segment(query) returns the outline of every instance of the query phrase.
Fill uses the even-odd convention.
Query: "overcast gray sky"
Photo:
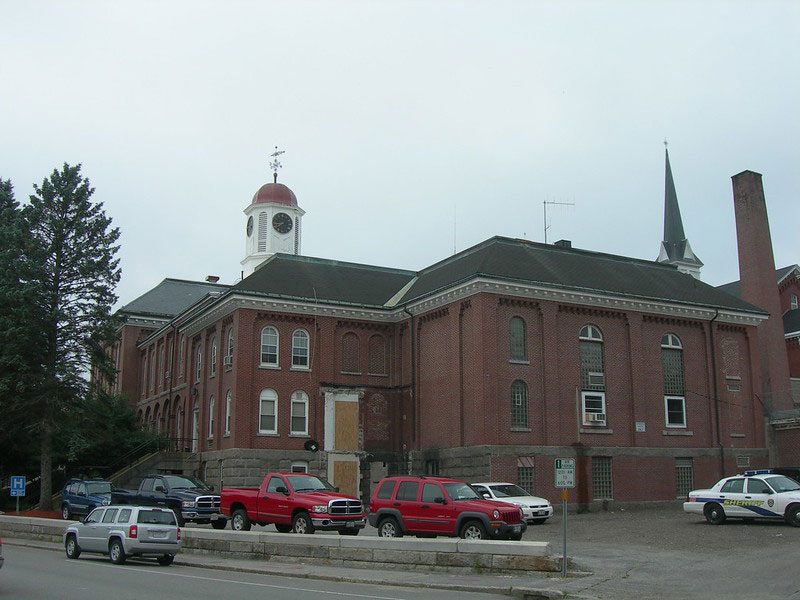
[[[571,239],[574,247],[655,260],[663,232],[664,145],[667,138],[685,232],[703,263],[702,279],[716,286],[739,278],[730,177],[748,168],[763,174],[777,267],[800,262],[797,240],[800,209],[800,2],[548,2],[474,1],[379,2],[37,1],[0,0],[3,25],[0,37],[0,177],[12,180],[20,202],[62,162],[80,163],[122,236],[120,302],[127,303],[167,277],[200,280],[212,273],[228,284],[237,281],[245,251],[244,210],[259,187],[272,179],[268,164],[275,145],[286,151],[278,178],[295,192],[304,211],[302,251],[304,255],[417,270],[497,234],[544,242],[543,201],[575,204],[548,206],[548,241]]]

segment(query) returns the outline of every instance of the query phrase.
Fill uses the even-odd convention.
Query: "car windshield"
[[[510,484],[503,484],[499,485],[495,485],[489,486],[493,492],[495,497],[499,498],[512,497],[517,497],[530,496],[530,494],[516,485]]]
[[[165,479],[171,489],[200,489],[205,490],[209,489],[205,483],[190,477],[180,476],[166,476]]]
[[[309,475],[289,475],[287,479],[292,489],[296,492],[309,492],[325,490],[330,491],[334,490],[333,486],[317,477]]]
[[[90,495],[106,494],[110,494],[112,490],[112,484],[109,482],[87,482],[87,493]]]
[[[472,487],[465,483],[444,483],[443,485],[450,499],[454,501],[465,500],[482,499],[475,491]]]
[[[790,478],[783,476],[773,476],[765,479],[773,489],[777,492],[795,491],[800,490],[800,484]]]

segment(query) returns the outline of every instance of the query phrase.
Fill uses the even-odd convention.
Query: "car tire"
[[[65,544],[65,549],[67,558],[72,559],[76,559],[81,555],[81,550],[77,542],[76,536],[74,534],[70,534],[67,538]]]
[[[384,537],[391,538],[393,537],[398,538],[403,536],[403,533],[399,526],[398,522],[393,517],[387,517],[380,522],[378,526],[378,537]]]
[[[487,533],[482,523],[476,520],[472,520],[466,522],[462,527],[460,533],[460,537],[464,539],[470,539],[474,540],[479,539],[487,539]]]
[[[168,566],[172,564],[174,560],[175,556],[172,554],[165,554],[156,558],[159,565],[164,566]]]
[[[294,516],[292,524],[292,532],[299,534],[313,534],[314,530],[314,526],[308,513],[304,512],[299,512]]]
[[[211,521],[212,528],[217,530],[221,530],[225,528],[227,523],[227,520],[223,519],[217,519],[219,520]]]
[[[716,503],[707,503],[703,509],[703,513],[708,523],[714,525],[720,525],[724,523],[726,519],[726,515],[722,506]]]
[[[63,521],[64,520],[71,520],[72,518],[72,514],[69,505],[65,504],[63,505],[62,506],[61,513]]]
[[[522,540],[522,533],[516,533],[514,534],[510,534],[508,539],[512,541],[518,541]]]
[[[251,522],[245,509],[238,509],[233,512],[231,519],[231,529],[235,531],[249,531],[251,528]]]
[[[275,524],[275,527],[278,533],[289,533],[293,530],[291,525],[279,524]]]
[[[123,564],[127,558],[120,540],[114,537],[109,544],[109,557],[112,563],[119,565]]]
[[[339,535],[348,536],[357,536],[359,532],[359,530],[358,529],[350,528],[346,528],[338,531]]]
[[[795,527],[800,527],[800,505],[794,505],[786,512],[785,517],[787,523]]]

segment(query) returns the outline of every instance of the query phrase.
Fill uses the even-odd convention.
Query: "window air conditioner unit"
[[[606,423],[606,413],[585,413],[585,419],[587,423],[603,425],[607,424]]]
[[[232,365],[232,361],[233,357],[231,356],[225,356],[223,359],[223,363],[225,367],[231,367]]]
[[[589,385],[594,386],[604,386],[604,373],[600,372],[589,372],[588,375],[588,381]]]

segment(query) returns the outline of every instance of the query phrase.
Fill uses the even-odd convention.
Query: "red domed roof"
[[[253,197],[252,203],[274,203],[289,206],[297,206],[297,200],[295,195],[286,185],[275,183],[267,183],[260,188]]]

